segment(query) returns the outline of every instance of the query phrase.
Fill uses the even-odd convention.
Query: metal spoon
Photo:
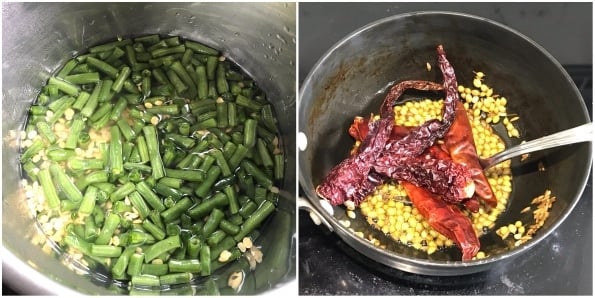
[[[582,125],[546,136],[514,146],[485,159],[480,159],[480,163],[484,170],[489,168],[501,162],[520,155],[541,150],[577,143],[593,141],[593,127],[592,123],[587,123]]]

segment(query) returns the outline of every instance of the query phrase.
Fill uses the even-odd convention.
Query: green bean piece
[[[248,148],[252,148],[255,146],[256,142],[256,128],[258,123],[256,120],[252,119],[247,119],[244,123],[244,140],[243,144]]]
[[[158,276],[164,275],[168,273],[169,273],[169,268],[168,264],[148,264],[146,263],[142,265],[141,274],[145,275],[146,274]]]
[[[137,247],[131,246],[127,246],[123,251],[121,255],[120,255],[111,269],[112,274],[116,276],[120,276],[124,274],[125,273],[128,266],[131,255],[135,252],[136,248]]]
[[[222,128],[224,128],[228,126],[228,114],[227,103],[224,101],[217,101],[216,106],[217,127]]]
[[[181,231],[181,227],[176,223],[174,222],[170,222],[172,223],[167,223],[166,228],[166,233],[169,237],[170,236],[180,235]]]
[[[226,79],[225,75],[226,71],[225,67],[223,63],[219,63],[216,70],[216,85],[218,93],[221,94],[229,92],[229,85]]]
[[[233,102],[227,102],[227,114],[228,125],[231,127],[235,127],[237,124],[238,126],[237,113],[237,107],[235,103]]]
[[[116,214],[112,213],[109,213],[106,218],[103,227],[102,227],[96,240],[95,239],[95,244],[106,245],[108,244],[114,232],[118,227],[120,224],[120,216]]]
[[[110,114],[110,119],[114,121],[118,121],[118,120],[122,119],[122,113],[126,107],[127,106],[127,102],[125,98],[124,97],[120,97],[116,102],[113,107]]]
[[[209,81],[214,81],[216,77],[216,70],[218,63],[218,57],[212,56],[208,56],[207,59],[206,65],[206,69],[207,77]],[[209,85],[213,85],[215,84],[211,84]]]
[[[195,145],[195,139],[181,135],[177,134],[168,134],[167,138],[171,140],[176,144],[184,149],[189,149]]]
[[[127,120],[123,118],[121,118],[116,121],[116,123],[119,128],[121,132],[121,133],[127,141],[131,141],[135,139],[136,135],[136,133],[129,124]]]
[[[160,198],[156,195],[148,184],[144,181],[141,181],[136,184],[136,189],[151,207],[160,212],[166,209],[163,203]]]
[[[185,197],[183,198],[182,198],[171,207],[161,212],[161,218],[162,216],[164,222],[167,223],[173,222],[174,220],[178,218],[194,204],[194,203],[190,198],[186,197]]]
[[[122,247],[107,245],[105,245],[91,244],[91,255],[97,257],[118,257],[121,255],[122,251]]]
[[[207,239],[207,243],[211,246],[215,246],[219,243],[227,236],[228,236],[226,232],[225,233],[222,229],[218,229],[212,233],[211,234]]]
[[[48,120],[49,124],[53,124],[61,118],[67,109],[69,109],[74,102],[75,98],[68,96],[67,96],[64,101],[62,101],[58,108],[54,111],[54,113]]]
[[[97,187],[91,185],[87,187],[79,208],[78,212],[80,217],[84,217],[90,215],[95,207],[97,198],[98,191],[99,191]]]
[[[241,167],[249,174],[261,185],[266,188],[270,188],[273,184],[272,180],[260,169],[251,161],[245,159],[241,163]]]
[[[133,253],[130,257],[128,267],[126,273],[131,276],[135,276],[140,275],[142,269],[144,257],[144,253]]]
[[[260,204],[267,199],[267,189],[264,188],[259,186],[260,187],[256,187],[255,192],[254,198],[254,202],[256,202],[256,204]]]
[[[274,178],[278,181],[282,180],[284,177],[284,167],[285,163],[284,156],[283,154],[275,154],[274,157]]]
[[[50,174],[50,170],[47,168],[45,169],[40,169],[38,174],[39,182],[43,190],[43,192],[49,208],[53,210],[58,208],[60,205],[60,200],[57,193],[54,183]]]
[[[111,132],[111,136],[109,154],[110,167],[112,175],[120,175],[123,171],[123,151],[121,135],[120,131],[118,126],[112,126],[110,130]]]
[[[154,126],[149,125],[144,127],[143,128],[143,132],[145,136],[146,141],[152,169],[152,177],[155,179],[159,179],[166,175],[165,173],[161,157],[159,150],[159,145],[157,137],[157,132]]]
[[[172,63],[171,68],[178,76],[188,87],[191,94],[193,98],[197,91],[197,88],[194,82],[180,61],[176,61]]]
[[[257,210],[259,205],[252,201],[248,201],[242,206],[238,212],[241,216],[245,219],[251,216],[253,212]]]
[[[184,183],[184,180],[179,178],[174,178],[166,176],[157,181],[172,188],[181,188],[183,183]],[[167,174],[167,170],[166,168],[166,173]]]
[[[133,182],[128,182],[120,186],[110,195],[109,199],[113,202],[119,201],[123,199],[135,190],[135,186]]]
[[[121,39],[123,40],[119,40],[112,42],[107,43],[89,48],[89,52],[93,54],[93,53],[97,53],[102,52],[113,50],[114,48],[124,46],[132,43],[133,42],[129,39]]]
[[[144,136],[138,136],[136,141],[137,141],[136,147],[137,147],[139,152],[140,160],[143,163],[149,162],[150,158],[148,148],[146,142],[146,140]]]
[[[276,122],[273,112],[271,104],[267,104],[262,107],[261,112],[261,116],[262,122],[265,126],[268,129],[272,131],[277,131]]]
[[[206,99],[208,95],[208,82],[206,70],[206,67],[202,65],[196,67],[195,72],[198,81],[197,86],[197,90],[198,98],[201,99]]]
[[[204,156],[203,161],[198,170],[204,172],[204,173],[208,173],[209,169],[211,169],[211,166],[215,163],[216,159],[211,155],[210,154]]]
[[[212,196],[203,200],[201,203],[194,206],[189,209],[187,213],[190,216],[195,219],[203,217],[210,213],[213,209],[217,208],[221,208],[225,206],[229,203],[228,199],[225,194],[221,192],[217,192]]]
[[[183,54],[186,50],[184,45],[177,45],[179,46],[160,48],[158,48],[151,50],[151,47],[147,49],[150,52],[152,57],[156,58],[178,53]]]
[[[103,169],[104,165],[103,164],[103,160],[99,159],[71,159],[68,161],[68,165],[70,169],[75,171],[82,170],[94,170]]]
[[[142,227],[148,232],[157,240],[162,240],[166,237],[165,231],[147,219],[145,219],[142,224]]]
[[[100,170],[98,171],[94,171],[86,175],[80,176],[77,180],[75,184],[79,189],[83,189],[84,190],[89,184],[93,184],[96,185],[100,183],[107,182],[109,178],[107,172],[103,171],[104,170]]]
[[[81,63],[74,67],[70,73],[73,74],[82,73],[86,73],[94,71],[89,65],[85,63]],[[83,60],[82,62],[84,62]]]
[[[90,96],[90,94],[89,93],[85,91],[81,91],[78,96],[74,103],[72,104],[72,108],[77,110],[81,110],[83,108]]]
[[[72,70],[77,66],[78,62],[76,59],[70,59],[63,67],[56,76],[57,78],[64,79],[65,76],[69,75]]]
[[[233,155],[237,148],[237,145],[234,143],[230,141],[229,141],[227,142],[226,142],[223,148],[223,155],[229,166],[229,160]]]
[[[100,77],[98,72],[92,72],[90,73],[86,73],[69,75],[64,77],[64,81],[66,81],[72,84],[79,85],[86,84],[95,83],[100,80]]]
[[[255,229],[275,210],[275,206],[272,202],[268,201],[264,201],[254,213],[242,224],[240,232],[233,237],[235,241],[239,241],[243,239],[247,235]]]
[[[111,90],[112,86],[113,88],[114,81],[107,79],[109,80],[104,80],[100,91],[98,96],[98,100],[100,103],[111,102],[111,100],[114,94]]]
[[[134,38],[134,42],[137,43],[149,44],[153,44],[157,43],[161,40],[158,34],[149,34],[151,35],[147,35]]]
[[[48,85],[56,87],[59,90],[69,95],[74,96],[78,96],[80,89],[79,87],[71,83],[61,79],[54,77],[50,77],[48,81]]]
[[[225,214],[219,209],[216,208],[212,210],[203,227],[202,234],[203,236],[208,237],[216,230],[219,225],[221,221],[225,216]]]
[[[235,189],[236,188],[232,185],[228,185],[223,188],[223,191],[226,195],[229,201],[229,209],[231,214],[236,214],[239,210],[239,206]]]
[[[77,146],[78,141],[80,133],[81,133],[85,126],[85,123],[83,119],[80,115],[76,115],[71,124],[69,134],[66,140],[64,148],[71,149],[75,149]]]
[[[94,57],[89,57],[86,59],[86,63],[107,75],[112,78],[116,78],[118,74],[118,70],[114,67],[105,62],[98,59]]]
[[[168,197],[176,201],[182,198],[182,197],[186,195],[179,190],[180,189],[175,189],[161,183],[156,183],[154,186],[155,191],[165,197],[168,198]],[[168,207],[167,205],[166,203],[166,207]]]
[[[54,180],[60,188],[66,195],[66,197],[75,202],[78,202],[82,200],[83,196],[81,192],[71,180],[69,176],[65,173],[61,166],[53,162],[50,166],[50,171],[52,175]]]
[[[65,149],[55,146],[50,146],[46,151],[46,155],[49,160],[57,162],[65,161],[70,159],[74,157],[76,154],[73,149]]]
[[[145,256],[145,262],[147,263],[151,261],[156,258],[163,253],[181,246],[180,238],[179,234],[174,236],[171,236],[153,244],[144,250]]]
[[[64,242],[70,247],[74,249],[79,251],[85,255],[91,255],[91,246],[92,244],[86,241],[77,235],[72,231],[68,232],[67,232],[64,238]]]
[[[91,94],[83,107],[80,112],[83,116],[88,117],[90,117],[94,113],[97,106],[99,102],[98,98],[99,96],[99,92],[100,92],[103,85],[103,81],[100,81],[96,83],[94,88]]]
[[[233,235],[232,236],[236,234],[240,231],[240,226],[233,223],[225,219],[224,219],[220,222],[219,227],[219,228],[229,235]]]
[[[241,94],[240,94],[236,96],[236,101],[235,101],[237,105],[248,109],[254,111],[259,111],[262,109],[263,105],[257,102],[256,101],[246,97]]]
[[[222,175],[225,177],[231,176],[232,172],[226,160],[223,155],[223,152],[215,149],[216,150],[211,150],[210,153],[215,159]]]
[[[161,285],[168,285],[185,284],[189,282],[192,278],[192,274],[188,272],[181,272],[177,273],[171,273],[164,275],[160,276],[159,279]]]
[[[218,55],[218,51],[205,45],[195,42],[189,41],[185,41],[185,44],[186,48],[190,49],[196,53],[201,54],[209,55],[212,56],[216,56]]]
[[[45,146],[44,142],[40,139],[39,138],[34,140],[32,144],[27,148],[21,156],[21,160],[22,162],[27,161],[40,152]]]
[[[134,65],[137,63],[136,54],[134,49],[132,45],[126,45],[125,50],[126,57],[129,64],[130,65]]]
[[[149,215],[150,209],[145,201],[142,197],[137,191],[134,191],[128,195],[128,197],[133,207],[137,210],[139,215],[140,215],[141,219],[145,219]]]
[[[209,169],[203,182],[196,188],[195,193],[198,197],[203,198],[205,198],[209,193],[211,188],[214,184],[221,173],[222,172],[220,167],[214,165]]]
[[[118,93],[121,91],[124,84],[124,81],[128,79],[131,74],[131,68],[127,66],[124,66],[119,72],[111,88],[114,92]]]
[[[273,168],[274,166],[273,158],[272,158],[270,153],[264,140],[260,138],[258,138],[257,143],[257,148],[264,167],[267,168]]]
[[[201,271],[201,267],[200,263],[198,259],[188,259],[182,260],[170,259],[168,262],[168,268],[169,272],[189,272],[198,273]]]
[[[134,287],[159,287],[160,285],[160,280],[158,276],[146,274],[141,274],[143,275],[136,275],[131,277],[131,286]],[[143,293],[145,292],[144,290]]]
[[[51,144],[55,143],[57,139],[56,135],[54,134],[53,130],[48,123],[43,121],[38,121],[35,125],[39,134]]]
[[[199,255],[201,244],[201,243],[200,239],[196,238],[194,236],[190,238],[189,238],[187,242],[187,251],[186,253],[189,259],[197,259]]]
[[[97,108],[95,112],[88,118],[88,121],[92,122],[96,122],[103,119],[105,116],[109,121],[109,115],[112,110],[112,106],[113,107],[111,103],[104,103],[98,108]]]
[[[222,251],[226,250],[230,250],[234,247],[235,247],[237,243],[232,236],[227,236],[222,240],[217,244],[217,245],[210,248],[210,260],[212,261],[217,260]],[[202,246],[207,246],[208,248],[207,244]],[[202,257],[201,259],[201,264],[202,262]]]
[[[31,115],[41,116],[45,116],[48,110],[48,108],[47,107],[42,105],[41,100],[42,99],[38,99],[38,104],[30,106],[30,111]],[[41,98],[41,95],[40,96]],[[49,102],[49,99],[48,100]]]
[[[170,69],[166,71],[167,78],[171,81],[171,82],[178,94],[182,94],[183,93],[189,88],[182,80],[178,75],[176,72],[171,69]]]
[[[200,254],[201,276],[207,276],[211,274],[211,265],[210,267],[211,259],[211,251],[209,246],[207,245],[203,245],[200,250]]]

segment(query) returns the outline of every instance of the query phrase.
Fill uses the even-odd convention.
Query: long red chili
[[[470,260],[476,255],[480,248],[480,242],[470,219],[461,212],[457,207],[442,200],[438,197],[425,189],[414,185],[408,182],[404,181],[401,183],[404,187],[412,203],[419,211],[422,216],[427,220],[431,227],[443,235],[455,242],[462,252],[462,261]]]
[[[449,153],[453,161],[466,167],[469,171],[474,182],[476,195],[485,203],[490,207],[496,207],[497,203],[494,193],[487,179],[484,174],[483,169],[480,164],[474,140],[471,126],[465,109],[463,103],[459,101],[456,106],[455,113],[455,119],[445,136],[444,141],[444,146]]]
[[[444,104],[442,121],[431,120],[418,127],[412,129],[407,135],[397,140],[391,140],[390,135],[394,126],[394,111],[392,107],[393,102],[408,88],[430,88],[439,89],[438,84],[420,81],[405,81],[392,88],[381,108],[382,119],[369,123],[369,134],[354,155],[348,158],[335,167],[331,171],[316,188],[317,194],[335,204],[340,204],[347,200],[352,199],[357,205],[377,185],[381,183],[381,179],[372,179],[368,177],[373,167],[377,173],[408,180],[417,185],[422,185],[437,191],[449,189],[444,195],[450,200],[459,201],[467,196],[469,189],[468,184],[458,182],[468,180],[455,178],[465,174],[463,170],[455,171],[448,171],[454,167],[431,169],[419,168],[424,166],[435,167],[441,167],[443,162],[425,163],[419,163],[414,166],[403,166],[399,169],[393,170],[394,166],[404,164],[412,164],[416,157],[420,155],[438,139],[443,137],[450,127],[455,118],[454,114],[458,95],[454,70],[446,58],[444,50],[441,45],[437,47],[438,61],[444,77],[443,87],[446,92]],[[419,178],[433,178],[422,183]],[[432,173],[429,177],[426,173]]]

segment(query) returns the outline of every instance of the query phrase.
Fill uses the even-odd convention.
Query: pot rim
[[[553,224],[530,240],[519,246],[510,249],[501,254],[471,261],[441,261],[418,258],[404,255],[388,250],[377,247],[360,237],[356,236],[341,224],[318,203],[319,198],[313,190],[314,188],[310,179],[306,179],[302,170],[305,162],[300,158],[298,163],[300,185],[313,209],[308,208],[324,219],[330,229],[339,235],[348,244],[360,253],[378,262],[397,269],[412,273],[437,276],[450,276],[470,274],[487,270],[496,263],[506,260],[511,260],[526,252],[551,234],[570,214],[578,202],[586,186],[589,176],[591,165],[585,172],[581,181],[579,181],[580,191],[569,203],[568,207]],[[367,24],[350,33],[333,45],[314,65],[300,86],[298,111],[300,120],[298,135],[306,140],[304,120],[307,116],[303,103],[304,92],[313,84],[313,77],[323,66],[336,50],[353,38],[380,25],[407,18],[421,16],[427,17],[444,16],[451,16],[464,18],[482,22],[508,32],[521,38],[543,55],[557,68],[571,86],[577,98],[581,100],[582,117],[589,121],[588,113],[579,91],[569,75],[555,58],[541,46],[527,36],[512,28],[490,19],[470,14],[450,11],[416,11],[385,17]],[[592,144],[590,141],[588,155],[588,164],[592,165]],[[298,141],[298,145],[306,144]]]

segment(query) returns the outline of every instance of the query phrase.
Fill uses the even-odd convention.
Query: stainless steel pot
[[[285,243],[285,251],[277,252],[286,257],[286,263],[279,267],[267,265],[248,276],[241,294],[296,292],[295,271],[295,200],[296,193],[295,166],[295,3],[33,3],[3,3],[3,115],[3,193],[2,248],[3,282],[23,294],[72,294],[76,292],[91,294],[114,294],[119,292],[101,285],[88,276],[81,276],[66,268],[59,258],[50,257],[38,246],[31,243],[31,238],[39,233],[34,219],[25,202],[23,193],[19,188],[19,168],[16,148],[10,145],[9,132],[22,130],[27,110],[48,77],[73,55],[93,45],[113,39],[118,36],[124,37],[155,33],[182,37],[201,42],[221,50],[256,80],[272,102],[277,114],[287,157],[285,194],[270,224],[275,229],[265,229],[259,241],[265,255],[272,243]],[[278,272],[272,279],[262,280],[265,272]]]
[[[480,238],[482,249],[490,257],[462,263],[458,249],[448,249],[428,256],[414,249],[398,244],[370,226],[360,212],[355,220],[349,219],[353,230],[373,235],[389,248],[382,249],[359,237],[340,224],[339,220],[348,219],[342,207],[325,208],[313,190],[331,168],[348,155],[354,141],[346,131],[356,115],[365,116],[377,111],[389,83],[410,79],[441,81],[441,75],[436,66],[427,71],[426,62],[433,64],[436,60],[435,46],[443,44],[449,60],[453,64],[459,82],[471,82],[475,71],[481,71],[489,75],[489,84],[508,98],[508,110],[519,114],[522,139],[529,140],[578,125],[589,121],[586,107],[574,83],[555,59],[544,49],[517,31],[484,18],[453,12],[417,12],[393,16],[368,24],[345,37],[326,52],[309,73],[300,89],[298,116],[300,121],[298,134],[300,183],[308,199],[297,202],[301,207],[309,210],[348,244],[369,258],[404,271],[428,275],[463,275],[489,269],[497,263],[514,259],[547,237],[569,214],[579,199],[587,181],[592,159],[592,143],[575,145],[536,153],[530,161],[520,163],[517,159],[513,161],[513,191],[508,208],[496,222],[496,227],[519,219],[519,212],[548,187],[557,197],[549,218],[533,239],[509,250],[493,231]],[[543,172],[536,170],[539,162],[545,164],[547,170]],[[521,141],[513,138],[508,145]]]

